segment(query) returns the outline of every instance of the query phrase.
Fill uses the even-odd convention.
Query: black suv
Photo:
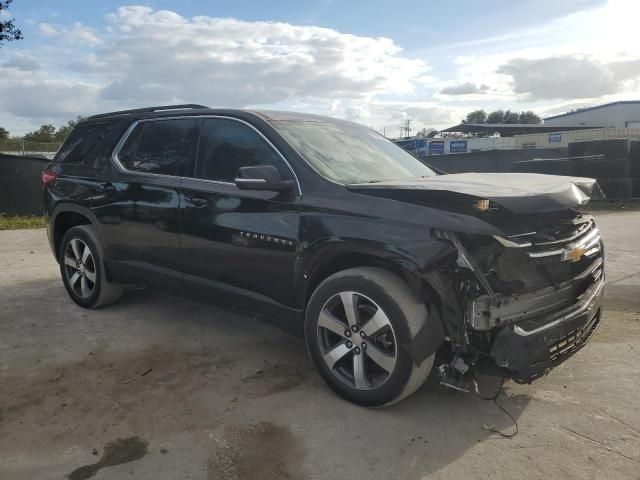
[[[435,170],[369,128],[346,121],[298,113],[212,109],[196,105],[180,105],[107,113],[80,121],[43,174],[44,196],[50,242],[68,294],[80,306],[93,309],[118,300],[124,284],[146,285],[234,306],[304,335],[310,356],[326,383],[342,396],[361,405],[378,406],[396,402],[420,388],[435,363],[442,383],[465,390],[479,370],[530,383],[582,347],[598,326],[604,279],[602,243],[594,219],[573,209],[587,202],[597,185],[592,179],[528,174],[471,173],[446,175]]]

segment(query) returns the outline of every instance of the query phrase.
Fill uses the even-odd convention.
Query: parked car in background
[[[117,300],[125,284],[139,284],[234,306],[304,335],[310,358],[328,385],[346,399],[364,406],[388,405],[408,396],[422,385],[435,363],[443,384],[464,389],[471,375],[480,370],[527,383],[541,376],[582,347],[599,324],[604,277],[603,248],[594,219],[573,209],[587,202],[596,184],[592,179],[532,174],[440,174],[369,128],[351,122],[298,113],[213,109],[192,104],[125,111],[93,116],[79,122],[43,175],[49,239],[69,297],[83,308],[99,308]]]

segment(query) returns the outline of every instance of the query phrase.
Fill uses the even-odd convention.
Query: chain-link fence
[[[32,156],[48,158],[52,158],[60,147],[62,142],[38,142],[26,141],[22,139],[9,139],[0,141],[0,153],[11,154],[9,155]]]

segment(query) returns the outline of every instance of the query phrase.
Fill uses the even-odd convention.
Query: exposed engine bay
[[[600,301],[604,288],[603,249],[599,232],[591,216],[570,209],[557,212],[514,215],[494,211],[491,223],[498,226],[506,235],[483,236],[459,234],[443,231],[433,232],[436,236],[451,243],[458,253],[455,265],[441,268],[428,273],[426,280],[444,300],[441,310],[450,348],[441,356],[440,372],[443,383],[451,387],[466,390],[464,377],[467,372],[477,369],[512,378],[517,382],[528,383],[545,374],[582,346],[597,328],[600,316]]]
[[[426,332],[415,341],[422,347],[411,350],[415,362],[421,361],[420,351],[432,352],[438,349],[437,360],[442,383],[452,388],[468,390],[475,371],[482,371],[527,383],[545,374],[585,344],[599,324],[601,299],[604,287],[604,262],[603,247],[598,229],[592,217],[574,209],[594,198],[602,198],[602,193],[595,179],[533,174],[464,173],[348,186],[354,191],[428,208],[432,237],[448,244],[450,255],[440,258],[423,272],[423,280],[440,304],[429,313],[442,317],[429,325],[442,325],[443,330]],[[447,341],[440,349],[430,338],[443,338]],[[446,216],[435,218],[445,211]]]

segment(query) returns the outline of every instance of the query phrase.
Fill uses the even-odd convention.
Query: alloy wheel
[[[320,350],[325,363],[334,376],[350,387],[359,390],[370,390],[378,387],[385,383],[394,371],[398,355],[396,337],[388,316],[374,301],[359,292],[345,291],[332,296],[321,309],[317,324]]]
[[[77,238],[73,238],[67,245],[64,254],[64,265],[68,283],[75,294],[82,298],[86,298],[90,296],[95,288],[96,284],[96,268],[94,256],[89,247],[85,242]]]

